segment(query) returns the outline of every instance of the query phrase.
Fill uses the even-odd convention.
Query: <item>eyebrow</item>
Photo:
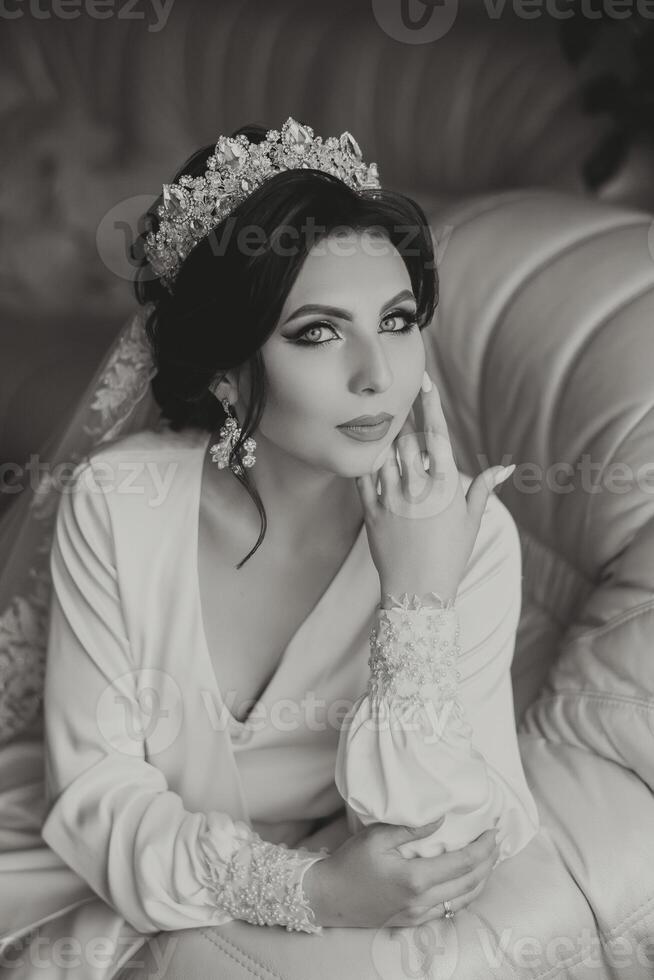
[[[285,320],[283,325],[293,319],[307,313],[324,313],[350,321],[354,318],[349,311],[339,308],[327,305],[317,304],[305,304],[296,310]],[[402,300],[407,299],[416,300],[413,294],[409,289],[404,289],[396,295],[383,304],[379,311],[380,315],[388,307]]]

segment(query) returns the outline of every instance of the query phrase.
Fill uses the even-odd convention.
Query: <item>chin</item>
[[[387,439],[379,443],[353,442],[353,448],[334,471],[343,476],[354,478],[366,475],[379,468],[388,452],[390,443]]]

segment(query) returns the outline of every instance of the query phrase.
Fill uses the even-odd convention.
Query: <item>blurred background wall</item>
[[[382,182],[414,196],[433,216],[442,203],[491,190],[545,185],[654,210],[653,157],[654,5],[619,0],[512,0],[460,0],[149,0],[5,0],[0,15],[0,110],[1,114],[0,247],[1,260],[0,464],[23,461],[59,429],[133,305],[128,252],[141,214],[191,152],[249,121],[276,128],[291,114],[324,136],[349,129],[360,143],[365,160],[377,160]],[[6,507],[10,473],[3,485]]]

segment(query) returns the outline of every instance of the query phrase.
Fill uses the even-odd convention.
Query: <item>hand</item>
[[[396,848],[408,840],[428,836],[443,822],[442,818],[424,827],[410,828],[377,823],[366,827],[348,839],[330,856],[312,865],[305,874],[303,883],[306,896],[315,914],[317,925],[344,927],[375,928],[391,926],[413,926],[444,916],[443,902],[447,900],[454,912],[464,908],[480,894],[498,857],[495,829],[489,830],[463,848],[433,857],[404,858]]]
[[[494,466],[478,475],[465,494],[454,459],[446,422],[437,389],[433,384],[430,391],[421,390],[415,403],[422,403],[423,427],[429,470],[425,471],[418,435],[407,418],[378,470],[355,479],[363,507],[370,552],[379,574],[382,591],[395,594],[436,592],[444,599],[453,598],[462,579],[477,536],[488,497],[497,484],[510,475],[514,467]],[[382,492],[377,494],[378,476]],[[396,450],[401,464],[401,473],[398,465]]]
[[[324,846],[328,847],[331,852],[345,841],[350,835],[346,814],[344,808],[340,808],[337,816],[325,823],[309,835],[297,842],[296,847],[304,846],[310,850],[317,851]]]

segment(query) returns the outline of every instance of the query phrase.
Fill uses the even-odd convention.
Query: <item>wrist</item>
[[[323,822],[321,826],[310,835],[302,839],[296,846],[303,846],[310,850],[316,851],[322,847],[326,847],[331,852],[341,845],[350,835],[346,815],[340,812],[339,815],[328,821]]]
[[[406,604],[409,609],[424,607],[439,609],[445,607],[452,607],[456,601],[458,589],[453,587],[442,588],[437,591],[420,586],[414,587],[408,587],[404,585],[395,585],[389,582],[381,582],[380,608],[386,609],[394,607],[397,603]]]
[[[324,881],[324,866],[330,858],[325,858],[315,862],[303,873],[302,886],[306,900],[313,912],[316,925],[323,925],[327,914],[325,898]]]
[[[304,876],[303,887],[307,902],[312,908],[317,926],[325,926],[344,925],[344,919],[337,896],[337,891],[335,875],[336,869],[332,855],[310,865]]]

